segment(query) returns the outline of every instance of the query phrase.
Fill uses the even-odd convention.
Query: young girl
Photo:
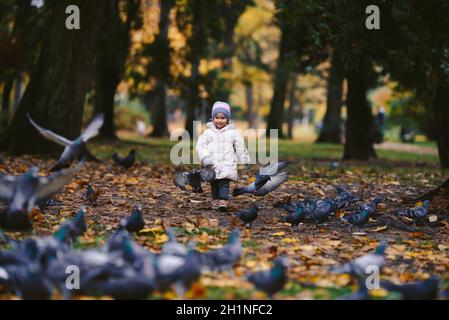
[[[229,103],[218,101],[214,103],[212,110],[212,121],[207,123],[207,128],[199,138],[196,147],[196,151],[203,164],[207,166],[213,166],[215,171],[216,179],[211,181],[212,197],[212,208],[226,211],[230,180],[238,181],[237,163],[247,166],[250,160],[248,152],[245,146],[244,139],[240,133],[230,121],[231,113]]]

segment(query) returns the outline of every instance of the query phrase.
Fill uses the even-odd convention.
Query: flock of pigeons
[[[131,235],[145,228],[141,205],[137,205],[130,215],[121,219],[117,229],[103,246],[86,250],[74,250],[73,242],[88,229],[84,218],[86,210],[83,206],[74,218],[63,223],[53,235],[19,240],[9,239],[0,229],[0,243],[6,244],[9,250],[0,250],[0,291],[7,291],[25,299],[49,299],[57,292],[66,299],[75,295],[110,296],[117,299],[141,299],[149,297],[155,290],[163,292],[172,288],[181,298],[203,273],[227,271],[231,273],[242,257],[242,245],[238,228],[231,231],[226,245],[221,248],[203,253],[196,250],[195,242],[191,241],[187,245],[177,242],[174,229],[167,229],[168,240],[163,246],[160,253],[153,253],[136,243]],[[103,123],[103,114],[98,114],[77,139],[71,141],[40,126],[28,115],[29,121],[44,137],[65,147],[63,152],[51,170],[52,174],[46,177],[39,176],[39,169],[33,166],[27,173],[17,176],[4,174],[0,176],[0,200],[7,203],[7,209],[0,213],[0,226],[13,230],[23,230],[32,227],[28,215],[34,206],[42,207],[52,203],[51,196],[60,191],[83,165],[86,159],[93,158],[86,146],[87,141],[97,135]],[[278,202],[274,205],[287,211],[282,220],[295,227],[304,222],[318,223],[326,220],[339,211],[362,199],[342,187],[337,186],[337,198],[307,199],[300,201]],[[288,176],[284,170],[289,162],[281,161],[261,169],[253,181],[247,186],[233,190],[233,196],[247,193],[262,197],[274,190],[287,180]],[[287,274],[289,262],[285,256],[278,256],[270,270],[256,272],[245,277],[257,289],[264,292],[270,297],[283,289],[288,280]],[[329,271],[350,274],[357,277],[361,283],[367,265],[374,265],[382,268],[385,264],[384,252],[387,243],[381,242],[375,251]],[[400,292],[404,298],[434,298],[438,293],[439,279],[431,278],[426,281],[402,285],[382,282],[382,286],[388,290]],[[176,174],[174,184],[186,191],[189,184],[194,192],[202,192],[201,182],[214,180],[214,168],[206,167],[201,169]],[[351,227],[362,227],[376,211],[381,198],[376,196],[371,202],[362,205],[350,215],[340,218]],[[256,204],[250,209],[237,211],[236,215],[248,228],[257,219],[260,205]],[[398,215],[405,215],[412,218],[421,219],[428,214],[429,203],[425,202],[422,206],[399,211]],[[135,163],[136,151],[132,149],[126,158],[120,158],[115,152],[112,157],[117,164],[128,169]],[[370,298],[365,285],[361,285],[357,292],[344,298],[356,299]],[[78,270],[79,278],[70,284],[67,272],[72,266]],[[88,186],[85,199],[94,202],[97,195],[92,186]],[[75,166],[69,167],[74,160],[80,160]]]

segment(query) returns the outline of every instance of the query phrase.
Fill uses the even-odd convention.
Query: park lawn
[[[412,233],[380,224],[377,216],[372,219],[368,227],[355,234],[348,233],[348,228],[335,217],[321,225],[305,224],[292,232],[290,226],[282,222],[283,210],[273,207],[274,202],[290,197],[294,200],[312,197],[320,198],[335,195],[334,185],[340,184],[359,194],[365,202],[380,194],[385,199],[378,209],[380,216],[391,217],[396,208],[403,207],[402,200],[415,198],[424,191],[433,188],[446,178],[439,169],[436,157],[390,151],[379,151],[380,159],[368,162],[340,161],[342,146],[300,144],[290,141],[281,141],[279,145],[280,159],[289,159],[292,163],[288,168],[289,180],[272,193],[260,199],[247,195],[231,199],[231,213],[239,208],[247,208],[257,201],[262,207],[259,217],[250,230],[242,228],[243,256],[233,275],[226,273],[204,275],[188,294],[186,298],[229,299],[258,299],[265,297],[243,278],[254,271],[270,267],[272,260],[279,254],[286,254],[291,262],[288,285],[275,297],[279,299],[333,299],[343,294],[356,290],[356,283],[348,276],[331,274],[329,268],[371,251],[382,238],[388,240],[387,265],[382,274],[383,279],[404,282],[420,279],[436,274],[447,282],[449,278],[448,236],[449,232],[448,223],[431,229],[424,224],[418,224]],[[56,198],[62,201],[62,206],[45,208],[44,212],[34,211],[32,215],[34,231],[24,234],[7,234],[15,238],[51,234],[64,220],[73,216],[81,204],[87,205],[87,218],[89,229],[74,245],[79,249],[92,248],[103,244],[116,228],[120,218],[131,211],[135,203],[142,203],[147,227],[135,236],[136,242],[157,253],[167,239],[162,226],[169,224],[175,227],[179,241],[186,243],[194,238],[201,252],[222,246],[226,241],[229,230],[239,225],[231,215],[210,210],[209,186],[205,186],[205,193],[197,194],[182,191],[174,186],[173,179],[176,168],[169,162],[169,151],[175,143],[164,139],[128,139],[111,143],[95,142],[89,145],[92,153],[104,161],[100,163],[88,163]],[[31,163],[38,165],[44,172],[50,168],[54,160],[45,159],[28,156],[17,158],[6,156],[1,166],[2,172],[20,173],[26,171]],[[118,168],[109,158],[114,150],[124,155],[132,148],[137,148],[138,164],[129,170]],[[85,203],[84,194],[88,183],[101,192],[95,204]],[[375,299],[398,299],[397,295],[380,290],[372,293]],[[242,172],[240,184],[245,184],[256,171],[255,165],[249,172]],[[176,298],[173,292],[153,294],[152,299]],[[357,208],[355,207],[336,213],[341,216]]]

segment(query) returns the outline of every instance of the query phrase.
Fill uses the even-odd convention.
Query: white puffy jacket
[[[238,180],[237,164],[248,164],[250,160],[249,154],[245,146],[244,140],[240,132],[235,127],[233,123],[230,123],[221,129],[217,129],[213,123],[209,122],[206,127],[207,128],[197,141],[196,151],[202,163],[206,165],[213,164],[215,171],[216,179],[222,179],[226,178],[236,181]]]

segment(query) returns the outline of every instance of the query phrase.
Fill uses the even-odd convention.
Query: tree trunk
[[[282,127],[284,120],[284,105],[287,88],[288,81],[289,71],[286,64],[285,58],[287,42],[287,32],[283,32],[281,38],[279,54],[277,65],[275,73],[274,86],[274,91],[271,103],[270,111],[267,122],[267,130],[266,135],[269,136],[270,134],[270,129],[274,129],[278,130],[278,138],[284,138]]]
[[[294,113],[294,109],[297,103],[296,100],[296,96],[295,94],[296,90],[297,78],[297,74],[293,73],[291,77],[290,90],[289,104],[288,115],[287,123],[288,125],[288,137],[289,139],[293,139],[293,131]]]
[[[150,136],[157,137],[168,136],[167,117],[167,89],[170,76],[170,52],[168,32],[170,21],[170,13],[175,1],[170,0],[160,0],[160,10],[159,33],[156,37],[155,42],[157,42],[163,57],[161,57],[159,74],[157,76],[157,86],[155,90],[156,100],[155,98],[156,103],[152,110],[152,118],[153,130]]]
[[[344,75],[342,68],[342,63],[339,55],[336,50],[332,56],[327,85],[327,100],[326,113],[323,122],[323,126],[320,132],[320,134],[316,142],[341,144],[341,111],[343,103],[342,99]]]
[[[253,85],[251,81],[245,81],[244,84],[245,89],[245,93],[247,108],[247,115],[248,127],[253,129],[254,125],[255,116],[254,111],[254,104],[253,89]]]
[[[439,155],[441,167],[447,169],[449,168],[449,101],[449,85],[443,85],[445,86],[440,86],[437,90],[435,98],[433,105],[434,121],[434,125]]]
[[[374,127],[374,123],[371,109],[367,100],[367,85],[368,75],[367,64],[362,62],[357,69],[349,71],[347,76],[348,82],[347,111],[346,138],[343,159],[354,159],[365,160],[377,157],[373,144]]]
[[[187,98],[187,102],[186,119],[185,128],[189,134],[191,139],[193,139],[193,121],[195,120],[196,110],[198,104],[199,86],[198,81],[199,83],[199,59],[197,56],[192,64],[192,73],[189,81]]]
[[[10,74],[6,79],[4,84],[2,98],[3,96],[2,102],[2,106],[1,111],[2,109],[1,120],[1,128],[3,129],[7,127],[9,119],[10,105],[10,98],[14,80],[14,76]]]
[[[41,53],[31,79],[18,108],[8,128],[1,138],[0,148],[15,154],[37,153],[42,154],[54,154],[61,151],[61,147],[43,138],[31,125],[26,116],[27,111],[42,126],[64,136],[69,139],[73,139],[80,135],[85,98],[95,47],[95,37],[107,1],[71,0],[61,0],[54,3],[52,18],[47,37],[42,47]],[[82,13],[82,26],[80,30],[69,30],[65,28],[66,14],[66,7],[73,4],[77,5]]]
[[[127,2],[127,15],[126,19],[123,23],[120,16],[119,0],[109,1],[104,14],[104,18],[99,37],[99,48],[97,52],[96,62],[96,75],[95,90],[94,109],[95,113],[104,112],[104,124],[100,130],[100,136],[112,139],[117,139],[114,121],[114,105],[116,90],[124,75],[126,60],[129,54],[130,40],[132,24],[136,17],[140,6],[140,0],[132,0]]]
[[[17,110],[21,100],[23,92],[24,81],[24,77],[23,72],[19,72],[16,78],[14,92],[14,111]]]

